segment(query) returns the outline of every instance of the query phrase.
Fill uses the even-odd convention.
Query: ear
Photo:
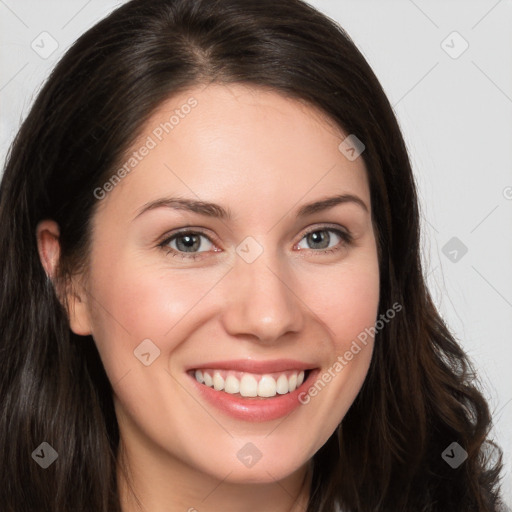
[[[38,223],[36,230],[36,234],[39,256],[42,264],[48,277],[49,277],[55,285],[57,281],[57,273],[60,255],[60,244],[59,240],[60,232],[58,224],[52,220],[43,220]],[[84,336],[91,334],[91,326],[87,293],[79,287],[78,283],[72,282],[70,286],[66,286],[65,299],[60,301],[67,307],[71,330],[76,334]]]

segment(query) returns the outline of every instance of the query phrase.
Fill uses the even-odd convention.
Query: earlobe
[[[76,335],[86,336],[91,334],[92,332],[90,325],[90,320],[88,308],[88,303],[85,296],[85,292],[79,295],[73,291],[68,297],[68,304],[69,310],[68,312],[70,324],[70,328]]]
[[[58,224],[52,220],[43,220],[37,225],[36,234],[39,256],[43,267],[48,277],[55,283],[55,279],[59,262],[60,254],[60,244],[59,240],[60,232]],[[76,334],[84,336],[91,334],[90,323],[87,299],[85,292],[76,293],[75,288],[71,282],[65,293],[65,304],[62,304],[67,308],[70,325],[70,329]]]

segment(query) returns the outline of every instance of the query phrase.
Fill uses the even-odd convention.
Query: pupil
[[[324,231],[317,231],[319,232],[314,232],[309,235],[310,239],[314,244],[316,243],[320,243],[324,242],[323,245],[319,248],[327,248],[329,244],[329,235]]]
[[[199,239],[199,237],[195,235],[183,235],[177,239],[177,246],[181,251],[184,247],[185,252],[194,252],[189,250],[191,249],[198,249],[200,244]],[[182,245],[181,249],[179,245]],[[181,240],[181,244],[180,243]]]

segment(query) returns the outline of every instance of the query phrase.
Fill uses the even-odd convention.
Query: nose
[[[255,337],[262,343],[271,344],[277,341],[286,334],[300,332],[304,323],[304,304],[296,294],[293,276],[282,257],[270,251],[264,251],[255,261],[248,263],[243,258],[236,256],[234,267],[227,277],[222,319],[226,332],[233,336],[238,336],[242,335]]]

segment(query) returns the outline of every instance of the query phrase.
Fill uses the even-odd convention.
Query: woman
[[[6,371],[0,376],[2,457],[0,504],[4,511],[269,510],[278,511],[498,511],[500,458],[490,462],[487,437],[491,422],[487,403],[473,382],[470,363],[438,314],[426,288],[420,263],[418,204],[406,149],[391,107],[370,67],[341,28],[301,1],[132,0],[80,37],[59,63],[36,100],[11,149],[0,190],[1,299],[0,303],[1,351]]]

